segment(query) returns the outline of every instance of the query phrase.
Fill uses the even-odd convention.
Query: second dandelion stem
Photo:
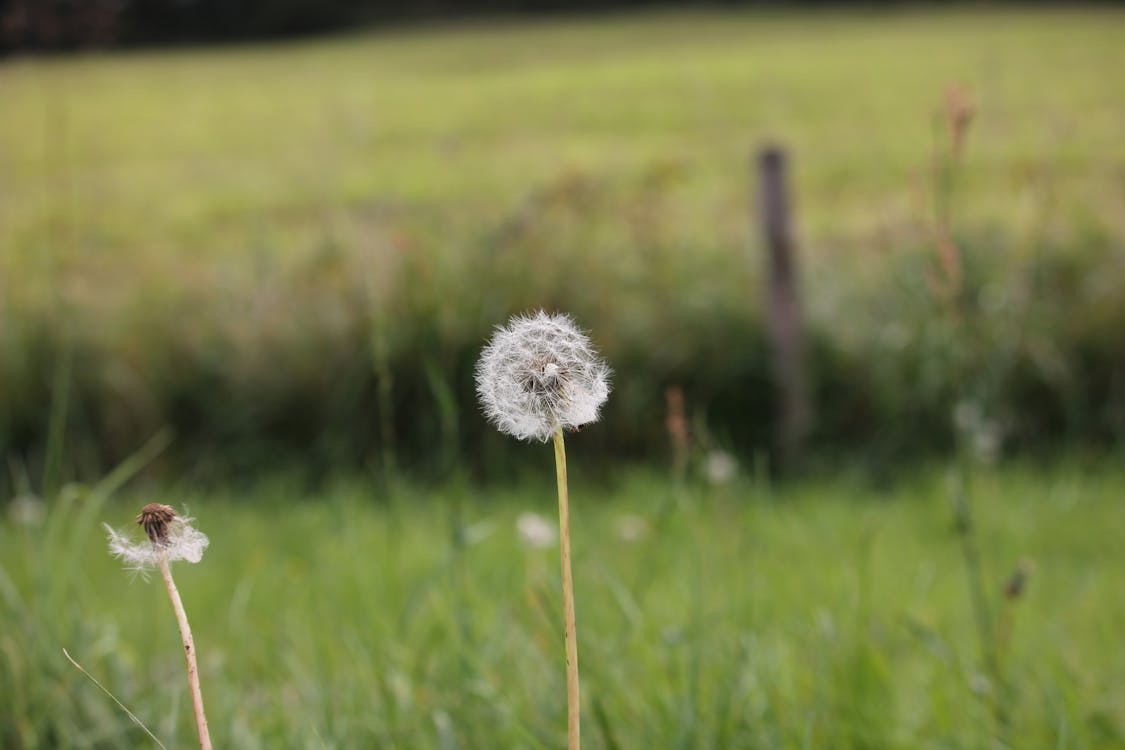
[[[565,447],[562,428],[555,430],[553,437],[558,488],[562,582],[564,617],[564,629],[568,715],[568,750],[580,750],[580,698],[575,605],[574,599],[570,547],[569,504]]]
[[[181,634],[184,649],[193,708],[201,750],[211,750],[212,747],[202,700],[195,649],[192,634],[182,602],[172,576],[167,556],[161,552],[159,559],[159,567],[174,610]]]

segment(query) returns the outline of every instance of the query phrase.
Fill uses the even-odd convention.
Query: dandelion
[[[110,554],[125,562],[127,568],[143,574],[154,567],[159,569],[173,607],[180,631],[185,654],[189,685],[201,750],[212,750],[203,704],[193,639],[185,610],[171,574],[170,563],[176,561],[198,563],[209,543],[207,536],[190,526],[192,519],[179,516],[171,506],[151,503],[144,506],[136,519],[137,524],[143,526],[148,541],[135,541],[126,534],[105,525],[108,534]]]
[[[712,485],[724,485],[730,483],[736,475],[738,468],[737,461],[731,454],[721,450],[713,450],[706,456],[705,473],[708,480]]]
[[[516,316],[507,327],[500,327],[482,353],[476,372],[477,390],[486,415],[500,431],[522,440],[548,441],[560,430],[574,429],[597,420],[601,406],[608,397],[610,369],[595,354],[588,338],[567,315],[549,315],[541,311],[532,316]]]
[[[536,549],[546,548],[555,544],[557,535],[554,526],[544,517],[535,513],[525,512],[518,517],[516,525],[520,541],[529,548]]]
[[[153,503],[145,506],[137,518],[137,523],[145,528],[149,541],[136,541],[124,533],[105,525],[109,540],[109,548],[112,555],[123,561],[128,569],[142,573],[160,566],[161,559],[171,562],[182,561],[198,563],[209,543],[208,537],[191,526],[192,519],[178,516],[170,506]]]
[[[10,501],[8,509],[9,517],[13,524],[28,526],[38,526],[42,524],[46,516],[46,507],[44,502],[36,496],[29,493],[21,493]]]
[[[620,516],[617,523],[617,533],[619,538],[624,542],[629,543],[638,542],[647,536],[650,530],[649,523],[643,517],[633,514],[628,514]]]
[[[477,390],[486,416],[502,432],[522,440],[554,441],[558,494],[565,651],[567,673],[568,749],[578,750],[580,743],[580,702],[575,611],[571,565],[568,492],[564,432],[598,420],[601,405],[608,398],[610,369],[595,353],[589,340],[568,315],[548,315],[542,311],[533,315],[514,317],[507,327],[499,327],[483,351],[476,370]]]

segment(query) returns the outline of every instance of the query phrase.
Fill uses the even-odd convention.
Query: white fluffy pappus
[[[157,566],[161,557],[165,557],[169,562],[182,561],[193,563],[199,563],[209,543],[209,538],[190,524],[193,519],[176,516],[167,526],[167,544],[155,544],[147,538],[136,540],[125,533],[103,523],[108,535],[110,553],[125,563],[127,569],[142,572]]]
[[[567,314],[550,315],[540,311],[533,315],[513,317],[506,327],[499,327],[482,353],[476,369],[477,390],[485,415],[502,432],[522,440],[548,441],[557,429],[573,429],[598,419],[601,406],[607,399],[610,389],[610,368],[594,351],[589,339]]]

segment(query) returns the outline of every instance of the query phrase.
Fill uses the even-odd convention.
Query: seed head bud
[[[1015,600],[1021,597],[1025,590],[1029,578],[1034,571],[1034,564],[1032,560],[1028,559],[1024,559],[1019,561],[1018,565],[1005,585],[1004,590],[1005,597],[1009,600]]]
[[[169,547],[168,525],[175,519],[177,514],[171,506],[157,503],[151,503],[144,506],[136,519],[137,523],[143,527],[154,547]]]

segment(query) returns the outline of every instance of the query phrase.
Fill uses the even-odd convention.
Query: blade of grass
[[[101,690],[115,702],[118,707],[158,745],[163,750],[167,750],[166,746],[147,728],[140,719],[72,657],[64,647],[63,650],[64,655],[68,661]]]

